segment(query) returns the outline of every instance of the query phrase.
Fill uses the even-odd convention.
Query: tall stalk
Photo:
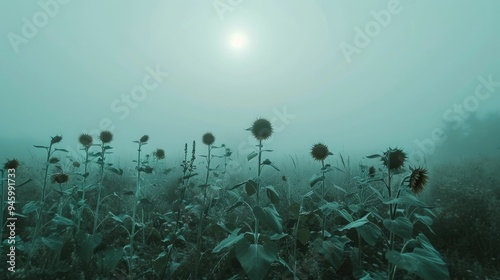
[[[203,137],[203,143],[207,145],[207,164],[206,169],[207,167],[205,182],[203,186],[202,185],[203,191],[203,203],[199,215],[197,234],[196,260],[195,267],[195,279],[199,279],[199,270],[201,263],[202,239],[204,213],[209,211],[209,205],[207,205],[207,191],[209,184],[208,185],[210,174],[210,169],[212,154],[211,156],[212,145],[215,139],[211,133],[206,133]]]
[[[82,191],[82,199],[81,197],[82,204],[79,209],[79,215],[77,223],[77,231],[80,231],[81,225],[82,215],[85,205],[85,191],[88,174],[89,153],[89,149],[91,146],[92,138],[90,138],[90,144],[88,145],[84,145],[85,156],[84,169],[84,173],[82,185],[83,186]]]
[[[101,131],[99,138],[102,144],[99,144],[101,148],[100,157],[97,162],[100,166],[100,176],[98,190],[98,197],[96,203],[96,209],[94,219],[93,234],[97,233],[96,232],[98,227],[99,213],[101,202],[101,195],[103,187],[104,175],[105,175],[104,171],[106,156],[107,152],[105,151],[112,148],[111,146],[105,145],[111,142],[113,138],[113,134],[109,131]]]
[[[105,155],[105,148],[104,143],[101,143],[101,157],[98,163],[100,164],[100,175],[98,191],[98,195],[96,203],[96,207],[94,219],[93,234],[95,234],[97,230],[98,221],[101,202],[101,197],[103,185],[104,175]]]
[[[322,178],[321,189],[322,195],[321,197],[324,202],[325,200],[325,167],[324,160],[321,160],[322,164]],[[321,238],[324,239],[325,235],[325,230],[326,216],[323,212],[322,214],[322,233]]]
[[[136,189],[134,195],[133,211],[131,219],[132,221],[132,228],[131,228],[129,241],[130,247],[130,256],[133,257],[134,248],[134,244],[135,230],[137,222],[136,223],[137,203],[138,199],[141,189],[141,173],[143,169],[141,161],[141,156],[142,146],[146,144],[149,138],[146,134],[140,138],[140,141],[132,141],[138,144],[136,168],[137,169],[136,180]],[[142,213],[142,218],[143,220],[144,213]]]
[[[259,148],[258,157],[258,181],[255,186],[256,190],[256,199],[254,208],[255,207],[259,207],[260,205],[260,178],[261,172],[262,152],[262,141],[260,138],[258,148]],[[259,218],[255,216],[255,223],[254,240],[254,244],[258,245],[259,233]]]
[[[56,137],[52,137],[52,139],[48,147],[44,146],[37,146],[35,145],[36,148],[45,148],[47,152],[47,154],[45,164],[44,178],[42,188],[42,192],[40,200],[41,204],[40,208],[37,211],[37,218],[36,227],[34,233],[35,238],[38,236],[40,229],[42,221],[42,216],[43,208],[45,200],[46,192],[46,186],[48,181],[49,161],[52,154],[53,153],[52,148],[53,145],[60,142],[63,138],[60,136],[54,136]]]

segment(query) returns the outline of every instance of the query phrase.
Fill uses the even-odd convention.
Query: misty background
[[[270,157],[278,160],[290,154],[308,157],[310,147],[318,141],[327,144],[334,154],[343,153],[357,158],[397,146],[408,152],[415,164],[476,154],[500,153],[500,63],[499,2],[494,0],[457,3],[451,0],[441,1],[273,1],[255,0],[233,1],[71,1],[42,0],[38,2],[1,1],[0,6],[0,118],[0,159],[17,158],[26,161],[44,154],[31,145],[48,145],[51,136],[62,135],[64,140],[57,147],[78,151],[78,135],[88,131],[97,140],[99,130],[110,129],[114,134],[114,156],[128,162],[137,150],[132,142],[147,133],[150,137],[147,153],[159,148],[165,149],[169,163],[177,166],[185,144],[195,140],[200,144],[202,134],[210,131],[216,136],[216,144],[227,144],[242,161],[257,143],[245,129],[258,117],[270,119],[276,130],[272,139],[264,143],[265,147],[276,151]],[[234,33],[245,37],[245,47],[233,48]],[[474,97],[479,85],[482,98]],[[471,109],[459,113],[460,106]],[[150,87],[144,92],[137,87]],[[141,97],[134,99],[133,91]],[[199,154],[206,151],[199,146]]]

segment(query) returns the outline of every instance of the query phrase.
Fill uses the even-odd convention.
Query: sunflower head
[[[414,194],[417,194],[423,191],[424,188],[428,181],[428,173],[427,169],[419,167],[420,168],[411,169],[412,171],[409,181],[409,186]]]
[[[165,157],[165,151],[162,149],[157,149],[157,150],[153,152],[153,155],[158,159],[164,159]]]
[[[225,156],[226,157],[230,157],[232,154],[232,150],[230,148],[226,148],[225,151],[224,157]]]
[[[10,160],[6,160],[8,161],[4,164],[4,168],[5,170],[12,169],[17,169],[17,168],[19,165],[19,161],[16,159],[12,159]]]
[[[401,149],[397,148],[389,148],[384,154],[381,159],[384,166],[391,170],[399,169],[403,166],[407,156]]]
[[[72,163],[73,167],[78,168],[79,168],[81,164],[77,161],[73,161]]]
[[[103,143],[109,143],[111,142],[113,138],[113,134],[110,131],[106,130],[105,131],[101,131],[99,138],[102,142]]]
[[[51,179],[52,183],[56,183],[60,184],[65,183],[68,181],[69,177],[67,174],[63,173],[56,173],[51,176]]]
[[[256,139],[260,141],[263,140],[267,139],[272,135],[273,129],[271,123],[267,119],[261,118],[256,120],[255,120],[251,128],[252,133]]]
[[[215,139],[214,135],[212,133],[208,132],[206,133],[202,136],[202,142],[206,145],[212,145],[214,143]]]
[[[314,144],[311,149],[311,154],[314,159],[319,161],[323,161],[327,156],[332,154],[333,153],[329,152],[328,147],[325,145],[321,143],[316,143],[318,144]]]
[[[140,143],[142,144],[146,143],[149,139],[149,136],[147,135],[143,135],[140,139]]]
[[[60,142],[62,140],[62,136],[57,135],[53,137],[50,138],[52,138],[51,140],[51,144],[55,144]]]
[[[49,163],[52,164],[54,164],[59,163],[60,159],[56,157],[53,157],[49,159]]]
[[[80,135],[79,140],[80,144],[87,148],[91,146],[93,142],[93,139],[91,135],[84,133]]]
[[[370,166],[368,170],[368,174],[370,178],[371,177],[373,178],[375,175],[376,171],[375,167],[371,166]]]

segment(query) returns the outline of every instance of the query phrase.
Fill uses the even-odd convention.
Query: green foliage
[[[47,178],[44,200],[26,194],[19,208],[28,221],[42,220],[37,230],[25,229],[32,234],[19,239],[20,259],[31,266],[21,275],[26,278],[42,271],[45,278],[70,279],[142,278],[147,279],[271,279],[330,279],[334,277],[364,279],[403,279],[415,277],[426,279],[448,279],[456,276],[453,259],[462,253],[468,257],[484,254],[484,269],[494,267],[498,248],[496,239],[488,235],[488,229],[498,232],[498,190],[481,188],[485,182],[475,186],[477,178],[484,176],[494,185],[494,172],[484,173],[482,165],[448,173],[446,179],[438,177],[446,172],[433,172],[423,195],[411,193],[410,182],[411,168],[388,169],[384,164],[392,167],[388,156],[384,154],[386,161],[380,162],[381,155],[368,156],[381,165],[374,174],[367,173],[368,167],[358,170],[350,167],[349,160],[337,153],[308,165],[291,156],[290,167],[262,158],[262,153],[272,153],[261,140],[245,162],[255,174],[244,173],[247,168],[237,169],[242,174],[232,174],[227,165],[230,154],[225,146],[208,146],[206,155],[196,155],[194,142],[190,154],[186,143],[183,163],[167,162],[167,172],[143,150],[146,141],[135,141],[140,150],[132,168],[113,166],[105,157],[113,148],[103,143],[90,147],[100,147],[100,151],[85,153],[82,168],[74,167],[69,183],[49,185]],[[48,174],[62,172],[65,158],[44,167]],[[223,148],[227,152],[223,155],[212,155],[212,149]],[[61,149],[43,146],[44,151],[66,153]],[[475,170],[474,178],[461,178],[470,170]],[[23,188],[36,187],[35,182],[28,181]],[[203,164],[206,168],[206,175],[197,169]],[[471,233],[470,226],[482,234]],[[201,158],[200,164],[194,163],[197,157]]]
[[[270,268],[272,263],[277,260],[278,253],[278,249],[276,245],[272,243],[267,243],[263,245],[259,244],[249,244],[246,240],[241,240],[236,243],[235,250],[236,256],[245,271],[247,276],[252,280],[260,280],[264,279]]]

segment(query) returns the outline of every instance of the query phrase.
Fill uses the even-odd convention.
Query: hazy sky
[[[199,141],[204,131],[214,132],[218,144],[225,143],[244,156],[256,144],[245,129],[258,117],[271,119],[277,131],[268,147],[284,153],[307,154],[311,145],[319,141],[328,145],[333,152],[359,153],[363,154],[377,152],[389,146],[399,146],[412,153],[418,151],[431,153],[431,143],[422,141],[433,136],[440,141],[446,136],[446,123],[458,128],[469,112],[500,111],[500,31],[500,1],[453,1],[449,0],[311,1],[296,0],[278,1],[252,0],[188,1],[111,1],[43,0],[39,1],[0,1],[0,117],[2,124],[0,135],[0,159],[39,153],[30,144],[47,144],[51,136],[63,134],[62,147],[78,148],[78,135],[85,131],[96,133],[102,129],[112,129],[115,134],[116,153],[127,156],[135,152],[133,141],[145,134],[151,135],[150,148],[163,147],[169,155],[181,155],[184,142]]]

